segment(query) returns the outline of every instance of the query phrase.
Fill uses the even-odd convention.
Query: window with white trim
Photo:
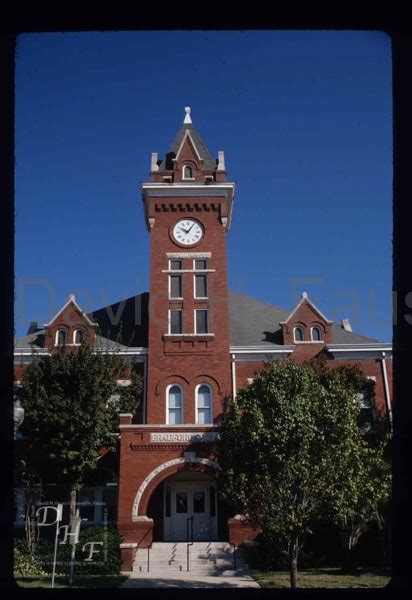
[[[194,270],[199,271],[206,270],[207,268],[207,259],[196,259],[195,258],[193,268],[194,266]]]
[[[372,430],[376,419],[375,404],[375,395],[374,388],[368,388],[368,389],[356,395],[356,401],[358,402],[360,410],[359,415],[359,425],[362,431],[366,433]],[[368,376],[368,379],[372,380],[376,382],[376,377],[372,376]]]
[[[183,274],[174,274],[169,276],[169,299],[183,299],[183,289],[182,291],[183,284]]]
[[[184,165],[183,170],[183,179],[193,179],[193,170],[192,166],[188,165]]]
[[[296,326],[293,331],[294,333],[294,342],[303,342],[304,340],[304,330],[302,326]]]
[[[66,344],[67,336],[66,331],[62,329],[61,329],[56,332],[56,340],[55,342],[57,346],[62,346]]]
[[[82,329],[78,329],[74,331],[73,336],[73,343],[76,345],[80,345],[83,343],[84,339],[84,333]]]
[[[199,299],[200,298],[206,298],[208,297],[207,274],[195,274],[194,278],[195,282],[195,298]]]
[[[182,260],[180,259],[170,259],[169,262],[169,270],[175,270],[177,271],[182,270]]]
[[[205,334],[209,332],[208,315],[208,310],[203,309],[195,310],[195,334]]]
[[[212,391],[210,386],[206,384],[200,384],[196,389],[196,423],[201,425],[206,424],[212,424]]]
[[[169,309],[169,334],[182,334],[183,330],[183,311],[180,309]]]
[[[183,392],[181,387],[177,384],[173,384],[167,388],[167,424],[173,425],[182,424],[183,420],[182,418],[183,396]]]
[[[312,341],[316,342],[318,341],[322,341],[322,333],[321,328],[316,326],[311,328],[311,337]]]

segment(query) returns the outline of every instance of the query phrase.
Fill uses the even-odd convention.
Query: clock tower
[[[147,398],[145,419],[147,424],[182,425],[211,425],[219,423],[226,400],[231,394],[231,380],[227,275],[226,236],[230,226],[235,183],[227,181],[224,153],[218,151],[218,159],[213,159],[191,120],[190,108],[186,106],[184,122],[165,157],[159,161],[157,153],[152,153],[150,180],[142,184],[142,194],[147,228],[151,235],[150,291],[149,316]]]

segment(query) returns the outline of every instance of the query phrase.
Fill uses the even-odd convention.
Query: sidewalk
[[[215,576],[209,576],[193,575],[185,573],[180,573],[173,577],[169,576],[164,578],[153,578],[142,576],[131,576],[119,588],[239,588],[243,587],[256,588],[260,588],[256,581],[248,575],[240,576],[225,575]]]

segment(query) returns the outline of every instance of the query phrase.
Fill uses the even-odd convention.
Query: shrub
[[[100,526],[82,527],[79,540],[76,546],[75,567],[75,574],[119,574],[121,565],[120,548],[121,538],[115,526]],[[27,545],[22,539],[15,542],[15,552],[17,552],[16,566],[20,565],[18,571],[15,570],[15,576],[37,576],[51,574],[53,568],[54,542],[45,539],[34,542],[32,552],[28,552]],[[70,570],[71,544],[58,544],[56,562],[56,575],[68,575]],[[95,553],[90,561],[86,560],[90,553],[90,546],[86,546],[83,552],[82,547],[88,542],[102,542],[102,545],[95,546]]]
[[[16,540],[14,547],[14,577],[21,577],[44,576],[48,574],[42,567],[41,562],[36,554],[28,552],[28,549],[25,540]]]

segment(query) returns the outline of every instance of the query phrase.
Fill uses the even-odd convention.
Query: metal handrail
[[[150,572],[150,548],[148,545],[147,552],[147,572]]]
[[[136,553],[139,548],[139,547],[147,536],[153,531],[154,527],[154,525],[153,524],[140,541],[137,546],[136,551]],[[147,559],[147,570],[149,573],[150,567],[150,546],[147,547],[148,552]]]
[[[189,564],[190,566],[190,552],[189,548],[193,545],[194,541],[193,540],[193,516],[187,518],[187,567],[187,571],[191,570],[190,569]],[[190,542],[189,541],[189,522],[191,527],[191,531]]]
[[[233,555],[234,565],[234,569],[236,572],[237,568],[237,561],[236,556],[237,548],[235,544],[231,542],[230,541],[230,545],[233,546],[234,550]]]

